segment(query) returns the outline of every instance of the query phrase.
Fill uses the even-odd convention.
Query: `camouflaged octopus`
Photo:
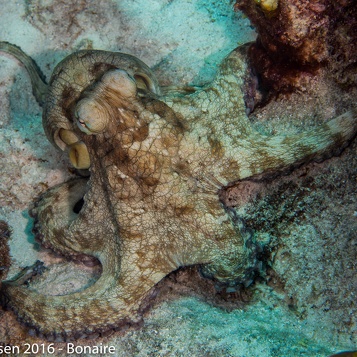
[[[55,69],[48,86],[41,79],[34,62],[17,47],[6,43],[0,43],[0,50],[14,54],[23,63],[30,73],[36,98],[43,106],[43,125],[48,138],[54,146],[68,153],[71,162],[76,168],[90,171],[90,178],[78,178],[49,189],[38,201],[32,213],[35,218],[35,230],[42,244],[66,256],[82,259],[93,256],[102,264],[102,274],[94,284],[82,291],[63,296],[46,296],[13,281],[3,282],[2,293],[10,307],[14,309],[23,322],[34,327],[49,339],[61,340],[69,336],[86,336],[118,327],[122,322],[136,319],[142,303],[156,283],[172,271],[182,266],[201,264],[203,274],[226,286],[249,285],[259,267],[259,244],[243,233],[236,214],[220,201],[220,191],[229,185],[254,176],[281,171],[311,160],[324,158],[335,147],[343,147],[355,136],[357,127],[354,113],[348,112],[319,126],[314,130],[291,136],[264,136],[253,130],[247,117],[243,91],[244,77],[248,69],[246,50],[237,48],[222,63],[215,79],[208,86],[190,91],[161,93],[157,80],[149,68],[137,58],[126,54],[92,50],[79,51],[64,59]]]

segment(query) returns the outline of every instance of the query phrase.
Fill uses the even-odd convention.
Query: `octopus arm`
[[[91,337],[95,334],[105,332],[112,329],[119,328],[122,324],[140,321],[140,305],[154,283],[149,279],[144,279],[142,273],[134,266],[125,268],[120,265],[119,258],[112,255],[110,260],[100,259],[103,266],[103,273],[96,283],[84,290],[70,295],[54,296],[41,294],[22,285],[17,285],[16,281],[8,281],[3,283],[2,290],[2,297],[16,313],[19,319],[34,328],[34,332],[44,335],[49,340],[61,341],[70,338]],[[157,272],[155,276],[160,280],[164,274]],[[112,259],[118,259],[118,262],[113,262]],[[116,266],[116,273],[112,270]]]
[[[143,259],[137,253],[137,245],[123,236],[121,237],[117,227],[113,224],[103,206],[99,207],[100,198],[94,200],[93,196],[104,197],[99,184],[94,191],[87,188],[87,179],[76,179],[54,187],[41,197],[32,214],[36,217],[37,235],[44,245],[53,248],[60,253],[80,260],[97,258],[102,267],[102,274],[96,282],[85,289],[71,294],[58,296],[40,293],[25,286],[16,280],[2,282],[2,302],[15,311],[19,319],[50,340],[65,340],[73,337],[77,338],[107,331],[121,326],[125,323],[140,320],[140,307],[149,290],[171,270],[171,266],[156,266],[154,271],[152,266],[143,266]],[[79,199],[84,199],[83,206],[78,213],[72,212]],[[98,220],[103,223],[98,225]]]
[[[356,135],[357,131],[357,112],[351,110],[327,122],[322,124],[317,128],[294,135],[290,136],[281,136],[265,137],[256,133],[238,141],[236,145],[232,144],[226,148],[226,155],[221,159],[222,165],[215,165],[216,170],[215,177],[225,184],[257,175],[276,173],[288,171],[308,162],[314,161],[318,162],[340,154]],[[231,139],[226,141],[234,142]]]
[[[45,80],[45,77],[33,59],[25,53],[17,46],[4,41],[0,41],[0,51],[7,53],[13,56],[19,60],[25,67],[29,74],[31,81],[33,92],[36,99],[40,106],[44,105],[47,93],[48,86]]]

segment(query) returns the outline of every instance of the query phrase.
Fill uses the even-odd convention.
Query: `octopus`
[[[80,291],[60,296],[45,295],[25,286],[15,279],[2,282],[2,302],[15,311],[20,320],[50,340],[61,341],[71,338],[98,336],[139,318],[143,304],[156,284],[172,271],[184,266],[199,265],[203,276],[231,289],[250,285],[261,268],[260,252],[263,246],[246,232],[236,212],[223,204],[222,193],[227,187],[267,175],[271,177],[313,160],[320,161],[339,153],[353,139],[357,132],[356,111],[352,109],[309,130],[292,135],[264,135],[254,130],[249,119],[244,98],[244,82],[249,69],[246,45],[235,49],[223,61],[214,80],[202,88],[190,87],[179,90],[161,88],[154,74],[146,64],[131,55],[97,50],[83,50],[70,55],[57,65],[47,85],[35,63],[16,46],[1,42],[0,50],[14,55],[24,64],[30,75],[36,100],[43,106],[43,127],[49,142],[68,155],[71,164],[83,175],[49,189],[39,198],[31,212],[34,219],[34,232],[42,244],[67,257],[88,262],[94,259],[101,263],[102,271],[96,282]]]

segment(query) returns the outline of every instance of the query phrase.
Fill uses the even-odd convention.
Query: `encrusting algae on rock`
[[[355,108],[350,110],[312,130],[289,136],[265,136],[255,131],[248,118],[244,97],[244,79],[249,71],[247,47],[240,47],[232,52],[222,63],[215,79],[206,87],[178,93],[162,91],[150,68],[133,56],[120,53],[92,50],[75,52],[57,65],[48,85],[44,83],[36,67],[31,67],[34,86],[39,85],[46,90],[34,91],[39,102],[43,101],[43,124],[47,137],[54,146],[68,153],[73,165],[83,170],[89,169],[89,178],[78,178],[51,188],[41,196],[31,213],[35,219],[34,231],[42,244],[65,256],[88,261],[98,260],[102,266],[102,274],[96,282],[83,291],[63,296],[48,296],[27,288],[15,281],[4,281],[1,293],[6,304],[14,310],[20,319],[50,340],[62,341],[68,338],[92,337],[140,320],[143,305],[155,284],[172,271],[183,266],[199,264],[203,275],[212,279],[220,286],[231,290],[250,285],[260,272],[262,244],[246,231],[235,211],[225,206],[220,198],[221,191],[239,181],[277,175],[312,160],[320,161],[341,152],[356,135],[357,128]],[[21,62],[31,63],[29,58],[15,46],[0,42],[0,50],[14,54]]]
[[[10,229],[8,225],[5,221],[0,220],[0,289],[1,287],[1,281],[5,279],[9,268],[11,263],[10,254],[10,250],[8,245],[8,241],[10,238],[11,233]]]
[[[304,92],[309,91],[310,87],[316,85],[316,81],[324,80],[334,92],[339,86],[343,91],[355,88],[357,80],[357,34],[356,30],[357,22],[357,8],[354,0],[333,1],[323,0],[306,1],[298,0],[236,0],[234,9],[243,11],[249,18],[258,33],[257,41],[250,47],[250,57],[251,63],[265,87],[277,93],[291,93],[297,90]]]
[[[278,7],[278,0],[254,0],[261,8],[262,10],[267,12],[271,12],[275,11]]]

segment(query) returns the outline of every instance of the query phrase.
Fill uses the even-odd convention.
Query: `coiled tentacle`
[[[5,42],[0,42],[0,51],[7,53],[13,56],[23,64],[28,72],[31,80],[33,93],[36,99],[40,106],[43,106],[45,102],[48,88],[44,74],[42,72],[33,59],[21,50],[21,48],[15,45]]]

